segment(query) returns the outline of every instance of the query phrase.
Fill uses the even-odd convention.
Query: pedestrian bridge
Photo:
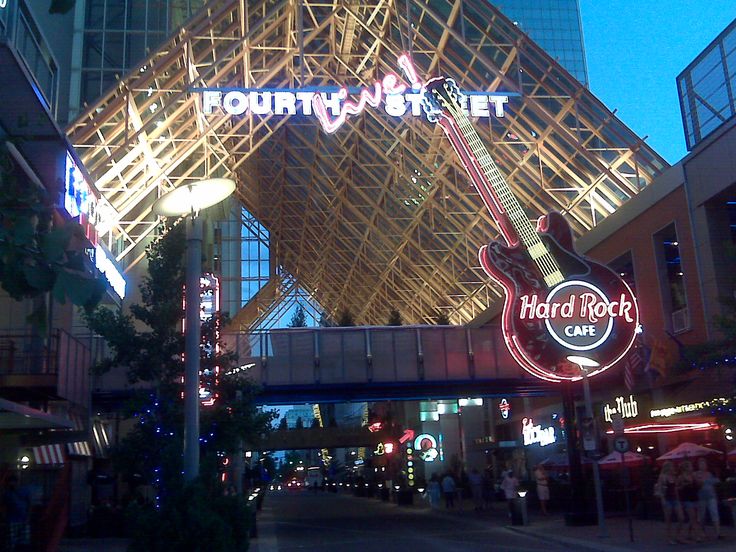
[[[560,391],[558,387],[528,374],[513,359],[507,350],[499,327],[469,328],[457,326],[399,326],[391,327],[305,328],[282,329],[259,333],[230,333],[223,336],[226,347],[237,354],[240,367],[224,377],[247,377],[263,388],[257,401],[271,405],[310,402],[336,402],[394,400],[417,400],[510,395],[532,396]]]

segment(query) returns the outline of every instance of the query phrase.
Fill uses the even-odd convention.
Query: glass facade
[[[588,82],[587,67],[585,59],[583,36],[578,0],[499,0],[490,2],[514,22],[549,54],[582,83],[587,86]]]
[[[688,151],[692,150],[698,143],[736,114],[736,19],[677,77],[678,92]]]
[[[81,57],[73,65],[79,73],[79,83],[70,100],[70,107],[73,112],[85,103],[91,103],[116,81],[117,76],[122,77],[158,47],[172,31],[182,24],[198,9],[204,4],[205,0],[77,0],[78,20],[83,20],[83,27],[75,29],[76,50]]]

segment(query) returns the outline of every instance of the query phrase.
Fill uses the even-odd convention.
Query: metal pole
[[[603,506],[601,483],[598,463],[594,459],[593,466],[594,484],[599,530],[599,536],[603,538],[608,537]],[[593,419],[593,413],[587,369],[581,366],[583,375],[583,382],[586,417]]]
[[[185,374],[184,381],[185,385],[184,398],[185,417],[184,440],[184,475],[185,481],[193,481],[199,474],[199,385],[201,329],[199,316],[202,236],[202,222],[201,218],[190,215],[187,221],[186,284],[185,299],[186,304],[185,315]]]

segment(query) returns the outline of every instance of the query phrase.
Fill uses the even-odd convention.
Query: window
[[[662,295],[664,319],[671,318],[671,330],[675,333],[688,329],[689,325],[687,310],[687,300],[684,282],[684,274],[681,262],[680,249],[675,224],[672,223],[654,235],[655,245],[655,253],[657,257],[658,271]]]
[[[611,261],[608,266],[622,278],[636,295],[636,285],[633,258],[630,251]]]

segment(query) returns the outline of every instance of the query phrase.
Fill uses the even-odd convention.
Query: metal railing
[[[53,116],[56,116],[59,84],[59,72],[58,65],[47,42],[38,26],[35,22],[24,0],[9,1],[0,11],[0,39],[4,38],[7,42],[13,46],[26,65],[34,80],[40,96]]]
[[[90,350],[80,341],[62,329],[55,329],[50,336],[27,333],[18,333],[0,334],[0,376],[46,376],[53,381],[56,395],[83,406],[89,405],[89,373],[91,362]],[[33,386],[35,380],[26,378],[28,385]]]
[[[532,378],[513,361],[504,344],[500,327],[470,328],[451,326],[402,326],[394,327],[309,328],[274,330],[268,332],[225,334],[224,339],[226,347],[237,354],[240,366],[254,381],[263,385],[302,385],[356,383],[383,383],[429,381],[455,381]]]

